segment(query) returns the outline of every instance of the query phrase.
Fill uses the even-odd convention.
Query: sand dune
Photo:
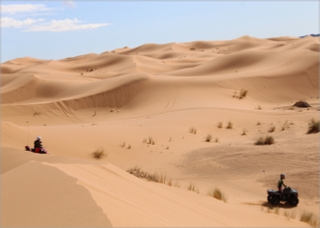
[[[133,48],[125,47],[97,54],[90,54],[57,60],[41,60],[28,57],[11,60],[1,64],[1,136],[2,226],[37,227],[117,227],[121,226],[140,227],[201,226],[226,227],[309,227],[311,222],[300,222],[300,216],[305,212],[317,215],[319,211],[319,152],[318,134],[306,134],[311,119],[319,120],[319,42],[317,38],[278,37],[266,39],[244,36],[233,40],[223,41],[197,41],[182,43],[146,44]],[[281,206],[272,210],[266,200],[266,188],[275,188],[280,173],[287,173],[286,184],[299,191],[300,201],[298,207]],[[137,165],[150,173],[161,173],[181,187],[145,181],[130,174],[125,171]],[[43,155],[25,152],[24,145],[31,145],[38,134],[43,138],[43,143],[51,154]],[[207,195],[208,191],[218,187],[228,197],[226,202],[215,199]],[[272,146],[254,146],[256,139],[270,135],[276,140]],[[308,109],[292,107],[297,100],[305,100],[312,106]],[[104,150],[106,156],[100,160],[95,160],[91,153],[99,148]],[[187,189],[193,183],[198,193]],[[241,90],[247,93],[240,100]],[[205,141],[209,134],[212,138],[210,142]]]

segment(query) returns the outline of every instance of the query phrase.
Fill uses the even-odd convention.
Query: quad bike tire
[[[297,206],[299,202],[299,199],[295,197],[291,197],[289,200],[289,204],[293,206]]]
[[[274,205],[278,205],[280,202],[280,198],[276,196],[268,196],[268,198],[267,199],[270,204]]]

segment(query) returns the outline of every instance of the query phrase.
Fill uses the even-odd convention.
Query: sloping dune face
[[[243,81],[251,92],[257,93],[257,84],[264,85],[260,87],[275,87],[281,81],[288,81],[287,88],[291,94],[291,98],[298,98],[301,94],[301,90],[306,91],[308,96],[316,96],[318,91],[318,44],[316,38],[294,39],[258,39],[245,36],[231,41],[202,41],[186,43],[172,43],[160,45],[152,44],[146,44],[133,49],[126,48],[100,54],[91,54],[54,61],[48,61],[29,58],[21,58],[6,62],[1,67],[2,82],[1,93],[4,112],[7,105],[18,107],[35,106],[39,105],[49,110],[57,107],[56,103],[61,103],[75,110],[88,108],[93,106],[98,107],[122,107],[132,100],[135,96],[157,80],[168,79],[168,77],[186,83],[202,82],[205,75],[205,82],[235,90]],[[276,96],[280,95],[281,91],[274,90],[267,96],[269,100]],[[292,78],[299,80],[299,89],[292,82]]]
[[[289,37],[279,37],[264,39],[244,36],[237,39],[225,41],[198,41],[182,43],[146,44],[133,48],[125,47],[97,54],[90,54],[57,60],[41,60],[28,57],[15,59],[1,64],[1,211],[1,227],[184,227],[190,226],[223,227],[292,227],[317,226],[319,210],[319,153],[318,133],[314,129],[312,134],[307,133],[310,127],[316,127],[319,119],[319,39],[314,37],[297,38]],[[297,208],[283,203],[273,208],[267,201],[267,188],[275,189],[280,173],[286,173],[286,185],[298,190],[300,202]],[[125,172],[133,167],[145,174],[163,175],[164,183],[152,183]],[[51,154],[37,154],[24,151],[26,144],[32,147],[35,136],[41,136],[44,145]],[[218,189],[225,200],[218,200],[207,195]],[[305,108],[292,106],[296,101],[307,101],[311,107]],[[273,139],[271,145],[260,145],[267,136]],[[299,221],[302,214],[312,216],[308,221]]]

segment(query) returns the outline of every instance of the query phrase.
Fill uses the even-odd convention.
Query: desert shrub
[[[159,183],[167,184],[167,179],[166,174],[150,173],[147,172],[142,170],[140,167],[136,166],[135,167],[127,170],[127,172],[139,178],[146,179],[148,181]],[[170,181],[172,182],[171,179]]]
[[[143,142],[147,144],[155,145],[155,142],[152,137],[147,138],[149,139],[144,139]]]
[[[196,129],[192,127],[190,129],[189,127],[189,132],[193,134],[196,134],[197,133],[197,129]]]
[[[208,195],[219,200],[222,200],[223,202],[227,202],[227,199],[225,195],[219,188],[217,188],[210,190],[208,193]]]
[[[309,128],[307,133],[309,134],[314,133],[318,133],[319,131],[319,121],[317,121],[313,119],[312,119],[309,124]]]
[[[274,132],[276,127],[275,126],[271,126],[268,131],[270,133]]]
[[[245,129],[243,129],[243,131],[241,135],[247,135],[247,130]]]
[[[108,155],[105,154],[105,153],[103,148],[100,148],[98,149],[93,152],[92,153],[92,157],[96,159],[100,159]]]
[[[271,136],[265,136],[267,137],[262,138],[264,137],[260,137],[255,143],[255,145],[270,145],[275,143],[274,138]]]
[[[233,123],[230,121],[229,121],[227,126],[226,129],[232,129],[233,127]]]
[[[209,133],[206,138],[206,142],[210,142],[212,139],[212,137]]]
[[[297,102],[292,106],[302,108],[307,108],[312,107],[305,101],[299,101]]]
[[[307,223],[313,227],[318,227],[319,225],[319,223],[315,214],[313,213],[308,212],[304,211],[301,216],[300,219],[300,221]]]
[[[240,92],[239,99],[243,99],[245,96],[246,98],[246,96],[248,92],[247,90],[243,89],[241,89]]]
[[[218,123],[218,128],[222,128],[223,127],[223,123],[221,122]]]
[[[194,183],[190,183],[187,189],[190,191],[195,191],[193,192],[199,193],[199,191],[196,187]]]
[[[33,116],[36,116],[41,115],[41,112],[37,111],[36,110],[33,114]]]

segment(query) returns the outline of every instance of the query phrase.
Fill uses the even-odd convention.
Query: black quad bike
[[[273,205],[277,205],[281,203],[279,202],[286,202],[293,206],[297,206],[299,202],[297,190],[293,189],[292,189],[289,187],[285,187],[282,194],[278,191],[277,190],[269,189],[267,191],[268,195],[267,199],[269,203]]]

